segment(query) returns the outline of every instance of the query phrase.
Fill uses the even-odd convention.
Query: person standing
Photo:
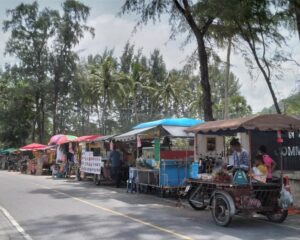
[[[114,145],[113,149],[110,154],[110,157],[112,169],[111,171],[112,177],[115,183],[117,188],[120,187],[121,179],[121,175],[120,177],[121,171],[120,172],[121,166],[121,155],[119,151],[117,149],[116,145]]]
[[[259,154],[262,155],[263,160],[265,167],[266,165],[267,171],[267,182],[272,182],[272,173],[276,166],[276,164],[274,160],[267,154],[267,149],[265,145],[261,145],[259,148]]]
[[[232,139],[230,143],[231,146],[233,150],[233,159],[234,163],[233,168],[234,172],[239,169],[244,170],[242,171],[248,172],[249,168],[249,156],[248,152],[244,149],[242,148],[241,144],[238,139]]]

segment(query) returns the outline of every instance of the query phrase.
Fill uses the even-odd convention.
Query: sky
[[[175,40],[169,40],[170,34],[170,27],[167,18],[162,18],[161,22],[144,26],[135,33],[132,32],[137,21],[138,17],[133,15],[117,16],[124,0],[81,0],[91,8],[90,16],[87,24],[95,28],[95,37],[86,36],[75,49],[81,57],[85,57],[91,54],[102,53],[105,48],[114,49],[115,56],[120,56],[126,42],[130,41],[131,44],[135,44],[136,49],[142,48],[145,55],[149,55],[156,48],[160,50],[166,63],[168,69],[176,68],[179,69],[183,67],[187,59],[196,49],[196,45],[195,40],[182,48],[184,37],[179,37]],[[252,79],[245,64],[243,56],[236,51],[231,57],[231,70],[238,78],[241,85],[241,93],[246,99],[248,103],[252,108],[254,113],[261,111],[264,107],[268,107],[272,105],[272,99],[266,84],[261,74],[255,73]],[[282,65],[283,70],[279,79],[274,79],[273,84],[274,88],[279,100],[285,98],[293,93],[300,88],[300,68],[291,62],[287,62]],[[7,18],[6,11],[15,7],[22,2],[31,4],[32,0],[0,0],[0,20],[1,24]],[[5,47],[5,43],[11,35],[0,30],[0,66],[4,66],[7,63],[13,63],[17,60],[10,56],[4,55]],[[295,34],[287,43],[283,50],[292,53],[294,59],[300,62],[300,41]],[[59,10],[62,0],[37,0],[41,8],[47,7]],[[226,58],[226,50],[219,50],[218,53],[224,62]]]

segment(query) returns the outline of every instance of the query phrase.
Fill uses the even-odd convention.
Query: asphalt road
[[[274,224],[260,219],[236,217],[228,228],[219,227],[215,225],[208,210],[198,212],[186,207],[176,207],[175,202],[150,195],[138,194],[127,194],[125,189],[118,189],[107,187],[96,187],[90,182],[76,182],[72,180],[54,180],[48,176],[30,176],[12,172],[0,171],[0,206],[7,211],[32,239],[36,240],[53,239],[75,239],[158,239],[212,239],[216,240],[237,239],[261,240],[274,239],[299,239],[300,233],[300,216],[293,216],[283,224]],[[15,228],[0,211],[0,240],[13,239],[21,239]]]

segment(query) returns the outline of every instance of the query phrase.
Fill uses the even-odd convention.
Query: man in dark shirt
[[[116,184],[116,187],[120,187],[121,179],[121,155],[119,151],[118,152],[115,145],[114,148],[111,152],[110,155],[110,157],[112,165],[112,169],[111,173],[112,177]]]

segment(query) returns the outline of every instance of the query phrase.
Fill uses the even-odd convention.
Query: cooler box
[[[189,160],[186,164],[186,161],[174,160],[161,160],[159,182],[160,186],[167,187],[167,186],[172,187],[183,186],[184,184],[184,180],[189,177]]]

